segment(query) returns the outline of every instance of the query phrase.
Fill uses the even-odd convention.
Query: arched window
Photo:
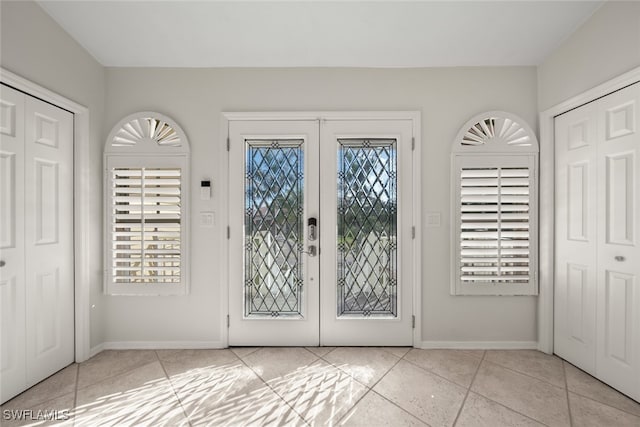
[[[453,144],[452,155],[452,273],[451,293],[457,295],[537,295],[537,185],[538,143],[534,133],[524,120],[510,113],[499,111],[492,111],[475,116],[462,127]]]
[[[105,207],[105,292],[112,295],[181,295],[187,292],[189,266],[188,259],[188,197],[190,154],[189,146],[185,133],[172,119],[155,112],[140,112],[125,117],[111,131],[105,144],[104,157],[105,172],[104,179]]]

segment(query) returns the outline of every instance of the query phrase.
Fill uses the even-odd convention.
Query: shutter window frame
[[[455,141],[452,155],[451,198],[452,225],[451,230],[451,295],[537,295],[538,245],[538,149],[537,140],[529,127],[519,118],[506,112],[489,112],[476,116],[464,125]],[[513,140],[518,140],[512,147],[508,140],[498,136],[499,128],[508,128]],[[495,134],[479,138],[477,130],[492,130],[496,129]],[[470,134],[474,145],[465,143]]]
[[[170,119],[157,113],[142,112],[126,117],[113,129],[105,147],[104,193],[105,199],[105,216],[104,227],[105,245],[104,290],[107,295],[150,296],[183,295],[188,294],[189,274],[189,208],[190,159],[188,143],[183,131]],[[122,144],[123,129],[132,129],[136,131],[131,144]]]

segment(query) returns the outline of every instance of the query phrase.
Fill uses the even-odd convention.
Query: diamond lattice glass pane
[[[337,310],[338,316],[397,316],[397,176],[396,141],[389,139],[380,140],[340,139],[339,143],[338,160],[338,232],[337,263],[338,267]]]
[[[274,141],[246,140],[245,214],[245,270],[245,316],[280,316],[301,315],[301,303],[303,276],[302,261],[303,239],[303,184],[304,158],[302,140]]]

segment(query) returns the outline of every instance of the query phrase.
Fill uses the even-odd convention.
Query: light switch
[[[427,212],[426,215],[426,226],[429,227],[440,227],[441,223],[441,213],[439,212]]]
[[[212,228],[214,225],[214,212],[200,212],[200,225],[205,228]]]

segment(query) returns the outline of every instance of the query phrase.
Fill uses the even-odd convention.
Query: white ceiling
[[[316,66],[359,67],[417,67],[537,65],[557,46],[591,16],[603,1],[410,1],[253,1],[48,1],[39,1],[42,8],[102,64],[108,66],[179,67],[309,67]]]

